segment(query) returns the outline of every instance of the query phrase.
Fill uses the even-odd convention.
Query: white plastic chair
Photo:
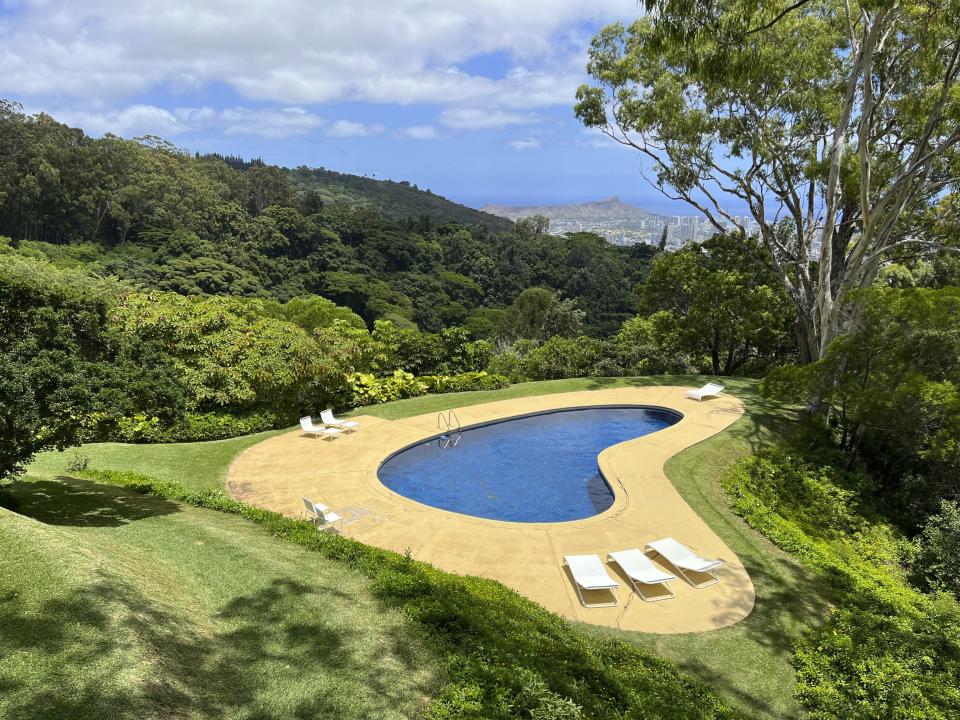
[[[307,434],[311,434],[317,437],[323,436],[332,441],[344,431],[337,428],[314,425],[311,417],[307,416],[300,419],[300,423],[302,431]]]
[[[609,576],[599,556],[595,555],[581,555],[577,556],[565,556],[564,561],[573,576],[575,590],[582,605],[586,608],[613,607],[618,605],[616,590],[620,585]],[[598,590],[609,590],[613,597],[613,602],[599,603],[586,603],[581,590],[593,591]]]
[[[667,573],[654,565],[652,561],[637,548],[608,553],[608,559],[618,564],[630,580],[633,587],[642,600],[651,602],[674,598],[675,594],[668,583],[677,579],[674,575]],[[649,586],[656,585],[662,586],[667,592],[663,594],[649,596],[640,590],[638,583]]]
[[[321,503],[315,503],[303,496],[303,501],[309,515],[316,526],[323,529],[331,528],[336,530],[336,523],[340,523],[342,528],[342,516],[335,512],[325,505]]]
[[[725,562],[719,559],[706,559],[696,555],[690,548],[670,537],[647,543],[644,550],[652,550],[668,561],[686,581],[696,588],[703,588],[719,582],[719,578],[709,571],[721,565]],[[684,572],[689,571],[707,575],[712,579],[698,583]]]
[[[321,412],[321,420],[323,424],[344,430],[349,433],[354,431],[359,425],[358,421],[343,420],[337,419],[330,408]]]
[[[684,393],[685,397],[701,401],[706,397],[717,396],[724,390],[724,386],[716,383],[709,383],[700,388],[689,390]]]

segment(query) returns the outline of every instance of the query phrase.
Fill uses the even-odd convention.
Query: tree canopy
[[[665,193],[698,209],[719,229],[747,229],[727,208],[732,201],[747,207],[769,252],[769,262],[795,306],[803,359],[818,360],[844,325],[843,299],[851,291],[871,285],[889,254],[934,243],[930,230],[947,213],[957,218],[955,204],[944,202],[943,191],[960,178],[957,147],[960,142],[960,37],[960,3],[915,1],[851,2],[836,0],[766,3],[744,0],[699,3],[688,0],[648,0],[648,14],[628,27],[616,23],[593,38],[588,67],[593,83],[578,88],[576,113],[585,125],[599,129],[644,155],[651,182]]]

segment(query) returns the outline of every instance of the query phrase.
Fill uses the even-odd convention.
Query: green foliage
[[[347,382],[350,395],[350,406],[362,406],[382,403],[422,395],[427,392],[426,384],[415,378],[411,373],[398,369],[392,375],[380,378],[368,373],[354,373],[347,376]]]
[[[896,517],[910,527],[921,523],[924,516],[935,509],[939,499],[960,496],[960,322],[960,289],[877,289],[853,295],[848,311],[854,317],[851,332],[830,344],[823,361],[804,367],[785,367],[770,373],[764,384],[764,394],[804,402],[812,398],[829,411],[828,421],[835,430],[837,446],[864,461],[870,469],[874,492]]]
[[[454,203],[427,190],[421,190],[405,181],[380,180],[340,173],[322,168],[308,168],[301,166],[288,172],[291,183],[298,194],[316,193],[316,199],[323,205],[338,204],[368,206],[378,209],[385,217],[398,221],[405,221],[420,230],[452,222],[467,225],[485,226],[493,230],[509,230],[512,224],[509,220]]]
[[[734,714],[715,696],[673,666],[621,641],[595,638],[494,581],[448,574],[405,556],[371,547],[335,534],[317,532],[312,524],[240,503],[219,491],[192,494],[178,485],[127,472],[87,471],[85,477],[168,500],[241,516],[265,528],[274,537],[291,542],[349,566],[371,577],[379,600],[398,609],[421,628],[439,656],[445,658],[446,671],[452,682],[440,690],[427,713],[430,718],[471,718],[489,720],[523,717],[562,720],[581,717],[618,719],[628,717],[679,720],[734,718]]]
[[[828,580],[836,595],[835,606],[821,627],[807,633],[794,648],[800,695],[812,718],[823,719],[892,717],[947,720],[960,712],[960,605],[948,596],[927,596],[910,587],[902,569],[910,548],[894,529],[863,515],[848,490],[836,483],[845,473],[830,467],[816,468],[795,457],[775,455],[741,461],[722,481],[734,498],[734,509],[753,526]]]
[[[421,376],[416,379],[424,384],[428,393],[445,393],[501,389],[510,386],[510,380],[503,375],[489,374],[485,371],[463,373],[455,375]]]
[[[761,371],[791,356],[792,342],[791,324],[792,312],[788,297],[769,267],[763,247],[755,240],[737,235],[718,235],[701,245],[689,244],[677,252],[660,254],[655,259],[642,292],[642,307],[648,313],[659,313],[652,327],[655,342],[663,350],[679,358],[687,357],[714,375],[728,375],[747,369]]]
[[[183,410],[184,400],[173,371],[153,342],[132,340],[115,333],[108,320],[109,303],[117,288],[113,283],[90,278],[71,270],[58,270],[44,263],[0,254],[0,392],[0,478],[18,471],[35,453],[48,448],[63,449],[106,432],[112,423],[136,407],[171,421]]]
[[[695,372],[696,368],[690,357],[663,342],[668,335],[665,325],[673,326],[673,316],[669,313],[655,313],[649,317],[637,316],[627,321],[611,341],[611,353],[613,362],[622,369],[624,375],[644,375],[668,373],[686,374]]]
[[[960,504],[955,501],[942,500],[937,513],[928,517],[917,539],[917,551],[911,562],[911,576],[917,584],[926,589],[948,591],[960,599]]]
[[[255,316],[242,302],[226,298],[189,298],[170,293],[127,294],[112,311],[112,319],[123,332],[145,340],[161,343],[171,355],[189,393],[191,409],[249,409],[265,405],[280,415],[294,415],[298,410],[306,388],[322,358],[318,356],[316,345],[302,329],[288,322]]]
[[[329,323],[331,314],[356,325],[358,315],[369,328],[378,320],[389,320],[397,327],[439,333],[442,329],[465,324],[474,337],[492,337],[499,329],[499,315],[526,288],[539,285],[562,293],[586,314],[580,318],[589,335],[609,335],[636,309],[632,285],[642,278],[649,257],[636,249],[613,247],[595,235],[579,233],[562,238],[514,231],[510,222],[463,207],[405,185],[300,168],[293,171],[234,158],[192,157],[157,139],[127,141],[112,136],[94,140],[45,116],[26,116],[14,103],[0,103],[0,157],[10,157],[0,167],[0,233],[15,238],[2,251],[46,258],[57,265],[78,267],[136,282],[142,287],[188,295],[224,295],[262,299],[262,314],[292,321],[309,331]],[[417,374],[460,372],[472,368],[416,369]],[[317,295],[353,312],[322,305]],[[323,191],[329,182],[343,190]]]
[[[354,328],[365,329],[365,324],[359,316],[348,308],[339,306],[327,299],[316,295],[294,297],[285,303],[279,303],[267,301],[262,303],[262,314],[291,322],[309,333],[332,326],[336,322],[341,322]]]
[[[922,249],[931,238],[928,228],[938,223],[956,228],[957,207],[943,202],[946,187],[955,188],[960,137],[955,131],[960,115],[960,69],[956,64],[956,28],[960,22],[960,6],[953,2],[812,2],[776,3],[751,0],[647,0],[645,13],[629,26],[618,23],[602,29],[592,40],[587,69],[592,81],[577,89],[576,115],[586,126],[603,130],[642,154],[652,182],[666,194],[708,214],[718,228],[732,218],[726,211],[733,197],[749,209],[768,254],[764,260],[791,300],[802,359],[819,360],[831,339],[845,331],[845,294],[873,283],[884,259]],[[823,239],[816,264],[810,262],[815,239]],[[916,147],[925,147],[922,164],[917,162]]]
[[[562,301],[556,292],[543,288],[528,288],[519,294],[507,310],[503,320],[503,334],[510,339],[526,339],[541,342],[556,335],[571,336],[580,332],[585,313],[577,308],[575,303],[568,299]]]
[[[287,418],[279,417],[269,412],[249,412],[243,415],[239,415],[222,412],[187,412],[173,424],[161,422],[157,416],[148,416],[140,414],[120,419],[112,438],[120,442],[139,443],[162,443],[207,441],[244,436],[274,428],[282,424]]]
[[[600,341],[584,336],[571,338],[555,335],[541,345],[530,350],[519,364],[519,372],[523,377],[533,380],[545,380],[572,377],[584,377],[597,374],[596,368],[603,355],[605,345]]]

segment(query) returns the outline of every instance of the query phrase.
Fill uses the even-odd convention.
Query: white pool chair
[[[669,574],[655,566],[651,560],[637,548],[608,553],[608,559],[618,564],[630,580],[633,587],[642,600],[651,602],[674,598],[675,594],[668,583],[677,579],[674,575]],[[638,583],[648,586],[660,585],[668,592],[658,595],[648,596],[639,588]]]
[[[337,428],[314,425],[311,417],[307,416],[300,419],[300,424],[303,432],[307,434],[312,434],[317,437],[323,436],[332,441],[344,431]]]
[[[309,517],[316,526],[323,529],[331,528],[335,529],[337,522],[342,523],[342,516],[335,512],[325,505],[321,503],[315,503],[303,496],[303,501]]]
[[[581,555],[577,556],[565,556],[564,561],[573,576],[575,590],[582,605],[586,608],[612,607],[618,605],[616,590],[620,585],[609,576],[599,556],[595,555]],[[593,591],[598,590],[609,590],[613,596],[613,602],[597,603],[586,603],[581,590]]]
[[[652,550],[670,563],[686,581],[696,588],[703,588],[719,582],[719,578],[709,572],[724,563],[721,559],[706,559],[697,555],[689,548],[670,537],[647,543],[644,551]],[[712,579],[699,583],[689,577],[686,571],[707,575]]]
[[[353,432],[359,425],[357,421],[342,420],[335,418],[331,409],[321,411],[321,422],[325,425],[345,430],[347,432]]]
[[[702,401],[705,397],[716,396],[720,394],[724,390],[724,386],[716,383],[709,383],[698,389],[689,390],[684,393],[685,397]]]

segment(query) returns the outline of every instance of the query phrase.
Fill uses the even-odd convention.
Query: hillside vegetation
[[[383,216],[393,220],[414,222],[420,228],[449,223],[484,226],[493,231],[508,231],[513,224],[503,217],[455,203],[428,190],[422,190],[406,181],[381,180],[338,172],[322,168],[297,167],[288,171],[292,185],[299,194],[316,193],[316,198],[325,204],[368,205],[378,208]]]

